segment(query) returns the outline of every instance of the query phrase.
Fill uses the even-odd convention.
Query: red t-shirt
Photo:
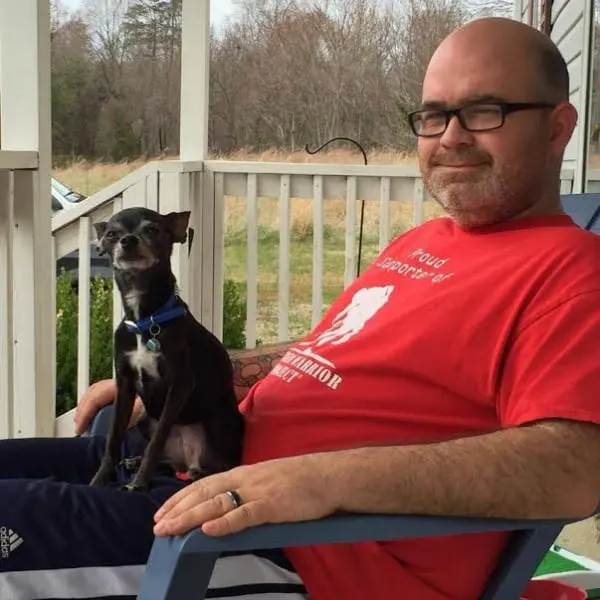
[[[559,417],[600,422],[600,238],[575,226],[570,217],[558,215],[524,219],[468,232],[447,218],[433,219],[395,239],[357,280],[341,294],[312,333],[290,350],[266,378],[254,386],[242,405],[247,421],[245,463],[298,454],[376,444],[402,444],[442,440],[518,425],[538,418]],[[421,600],[477,598],[506,542],[507,534],[488,533],[423,539],[292,548],[286,551],[314,600],[385,600],[395,596]]]

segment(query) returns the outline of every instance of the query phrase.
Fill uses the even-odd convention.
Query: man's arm
[[[452,441],[408,446],[374,447],[319,453],[272,460],[240,467],[202,479],[174,494],[155,515],[155,535],[178,535],[200,526],[205,534],[220,536],[261,524],[313,520],[338,512],[437,515],[487,518],[530,519],[558,518],[579,519],[591,516],[598,507],[600,494],[600,425],[569,421],[547,421]],[[226,490],[236,490],[244,502],[240,508],[233,510]]]
[[[547,421],[532,425],[512,428],[484,435],[431,444],[394,447],[372,447],[315,456],[325,479],[332,483],[324,486],[335,491],[337,508],[342,511],[376,513],[407,513],[483,517],[528,518],[584,518],[595,512],[600,504],[600,425],[571,421]]]
[[[230,350],[229,352],[234,371],[234,385],[238,401],[242,400],[254,384],[267,375],[287,350],[294,342],[290,341],[281,343],[268,345],[248,350]]]

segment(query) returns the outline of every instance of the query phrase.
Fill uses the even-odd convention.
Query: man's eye
[[[446,118],[445,117],[444,113],[437,111],[432,111],[430,112],[426,112],[422,113],[421,120],[424,121],[434,121],[442,119]]]

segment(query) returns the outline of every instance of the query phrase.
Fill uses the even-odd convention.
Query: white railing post
[[[78,402],[90,383],[90,346],[91,322],[90,305],[91,264],[91,250],[90,246],[91,236],[91,221],[89,217],[82,217],[79,222],[79,246],[78,269],[78,334],[77,369],[77,396]]]
[[[211,172],[204,170],[202,176],[204,180],[210,183],[214,200],[214,258],[213,287],[213,323],[214,327],[212,332],[221,340],[223,340],[224,302],[224,292],[225,274],[224,270],[225,222],[225,211],[224,178],[223,174]]]
[[[423,182],[421,178],[416,178],[414,184],[413,209],[413,225],[417,226],[423,223],[425,219],[424,209],[425,195],[425,190]]]
[[[14,262],[19,267],[13,269],[13,302],[18,298],[19,310],[13,313],[14,354],[13,437],[50,436],[54,434],[55,392],[55,316],[52,312],[53,303],[49,297],[52,292],[52,259],[50,183],[51,168],[50,69],[50,0],[0,0],[0,125],[2,150],[33,151],[38,153],[38,170],[14,172]]]
[[[192,212],[192,225],[195,229],[196,237],[189,259],[191,273],[190,280],[193,291],[193,301],[192,309],[200,321],[216,335],[220,328],[216,312],[216,298],[215,289],[218,284],[218,277],[216,267],[217,256],[215,252],[215,246],[220,238],[220,230],[217,230],[217,220],[218,212],[216,205],[214,173],[204,172],[195,176],[190,187],[190,205]]]
[[[14,227],[12,174],[8,171],[1,171],[0,176],[0,439],[13,438],[13,416],[12,409],[13,387],[13,333],[12,329],[13,315],[12,279],[13,267],[12,234]]]

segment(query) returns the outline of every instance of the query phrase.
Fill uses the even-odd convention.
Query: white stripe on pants
[[[81,600],[89,598],[112,597],[135,598],[146,565],[129,565],[114,567],[94,567],[8,572],[0,573],[0,599],[5,600],[57,600],[74,599]],[[209,586],[211,599],[217,599],[279,600],[308,600],[308,595],[302,592],[302,584],[298,575],[279,566],[268,559],[250,554],[220,557],[216,562]],[[298,588],[282,592],[280,585],[294,585]],[[236,595],[232,595],[233,588],[240,588]],[[185,600],[201,600],[197,598],[191,597]],[[216,594],[221,589],[223,596]]]

